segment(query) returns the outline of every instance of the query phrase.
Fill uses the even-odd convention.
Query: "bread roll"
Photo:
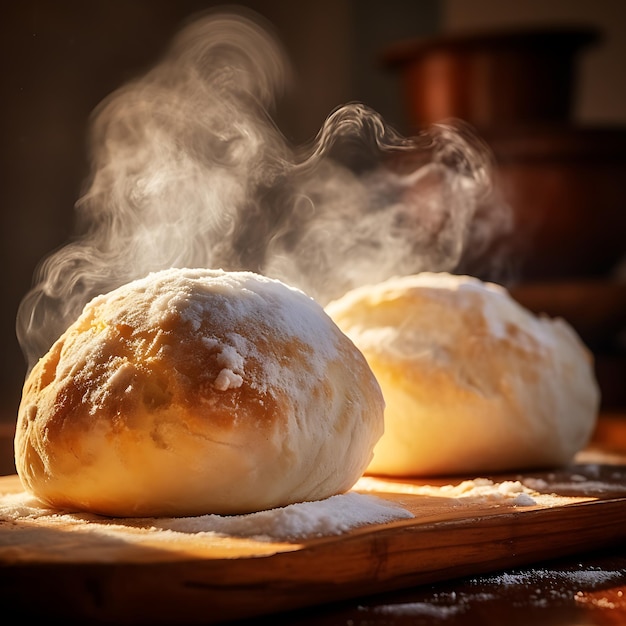
[[[371,460],[373,446],[382,433],[384,406],[381,391],[362,354],[310,297],[279,282],[250,273],[189,269],[158,272],[95,298],[26,377],[19,413],[15,443],[17,470],[25,489],[53,507],[77,509],[113,516],[178,516],[245,513],[326,497],[349,490]]]
[[[381,386],[386,403],[384,435],[377,444],[368,473],[396,476],[486,473],[565,464],[587,443],[595,424],[600,397],[590,354],[572,328],[563,320],[537,316],[520,306],[504,288],[474,278],[443,273],[423,273],[352,291],[326,307],[327,312],[364,353]]]

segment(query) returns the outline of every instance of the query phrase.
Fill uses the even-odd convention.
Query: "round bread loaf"
[[[245,513],[306,501],[322,499],[350,489],[370,462],[374,445],[382,434],[384,405],[380,389],[362,354],[310,297],[284,284],[252,273],[197,269],[173,269],[155,273],[94,299],[27,376],[19,411],[15,445],[17,471],[26,490],[53,507],[77,509],[113,516],[178,516]]]
[[[519,305],[503,287],[473,278],[442,273],[423,273],[356,289],[326,306],[326,311],[363,352],[380,383],[386,403],[385,432],[376,447],[368,473],[399,476],[404,475],[471,474],[565,464],[587,443],[595,424],[600,395],[594,375],[592,357],[573,329],[563,320],[537,316]]]

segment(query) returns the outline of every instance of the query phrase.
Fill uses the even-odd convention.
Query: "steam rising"
[[[29,368],[76,318],[88,300],[152,271],[170,267],[220,267],[227,270],[248,269],[281,279],[306,291],[323,304],[356,286],[419,271],[454,271],[482,255],[497,235],[510,228],[510,213],[490,195],[490,154],[468,129],[442,125],[408,139],[389,129],[377,113],[361,104],[347,104],[332,112],[310,145],[291,146],[271,119],[274,103],[289,83],[291,69],[278,42],[255,21],[241,15],[207,14],[179,33],[164,58],[144,76],[113,93],[94,113],[92,131],[92,173],[86,192],[77,204],[78,234],[76,239],[41,262],[35,287],[25,297],[18,312],[17,331]]]

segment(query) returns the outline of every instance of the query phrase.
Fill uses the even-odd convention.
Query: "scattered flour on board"
[[[212,514],[192,517],[170,518],[145,518],[117,519],[50,509],[28,494],[22,493],[0,496],[0,520],[39,519],[54,523],[81,524],[89,523],[88,528],[98,532],[119,532],[125,529],[134,530],[140,528],[152,534],[154,539],[162,536],[166,540],[174,533],[195,534],[215,534],[225,536],[253,538],[259,540],[294,540],[340,534],[361,526],[386,523],[391,521],[414,518],[413,514],[398,505],[372,495],[351,492],[330,497],[321,501],[294,504],[279,508],[243,515],[224,516]]]
[[[51,523],[82,524],[89,522],[88,527],[97,532],[123,533],[125,529],[131,531],[149,533],[152,538],[170,538],[173,534],[181,537],[185,534],[229,536],[267,541],[296,540],[342,534],[354,528],[414,518],[413,514],[398,504],[384,499],[385,490],[400,494],[442,497],[461,503],[471,500],[497,506],[501,504],[522,507],[551,503],[545,498],[556,485],[543,479],[526,477],[521,480],[506,480],[498,482],[485,478],[476,478],[458,483],[435,486],[396,482],[391,483],[368,477],[362,477],[350,492],[314,502],[305,502],[249,514],[228,516],[216,515],[176,518],[143,518],[117,519],[48,508],[35,498],[25,493],[0,495],[0,521],[12,521],[41,519]],[[608,487],[594,473],[594,465],[580,467],[581,473],[573,473],[563,484],[585,487],[585,491],[599,491]]]
[[[192,517],[170,518],[144,518],[116,519],[81,513],[51,509],[24,492],[0,496],[0,520],[41,519],[50,523],[83,524],[89,521],[88,528],[96,532],[120,533],[127,529],[134,532],[140,529],[151,534],[152,538],[171,538],[172,534],[201,534],[251,538],[268,541],[293,540],[342,534],[354,528],[412,518],[413,514],[399,505],[367,492],[380,491],[381,482],[365,477],[359,480],[352,491],[319,501],[298,503],[279,508],[242,515],[225,516],[212,514]],[[459,500],[468,498],[479,499],[489,503],[506,502],[515,506],[527,506],[535,504],[534,492],[517,481],[494,482],[488,479],[478,478],[453,485],[435,486],[422,486],[394,484],[392,490],[415,495],[434,495]]]
[[[555,474],[549,474],[544,478],[525,477],[523,481],[526,486],[541,492],[552,491],[564,494],[575,492],[590,495],[599,494],[608,491],[626,493],[626,483],[622,482],[623,471],[618,469],[606,475],[602,474],[602,467],[597,464],[576,465],[576,471],[562,476]]]
[[[443,497],[454,499],[478,499],[486,503],[506,503],[515,506],[531,506],[537,504],[537,491],[531,487],[526,486],[519,481],[506,480],[499,483],[487,478],[476,478],[471,480],[465,480],[457,484],[449,484],[440,486],[424,485],[417,485],[406,483],[393,483],[390,488],[395,492],[426,496]],[[376,479],[365,477],[359,480],[355,488],[364,491],[380,491],[383,487]]]
[[[352,492],[313,502],[305,502],[244,515],[230,516],[207,515],[190,518],[172,518],[165,520],[154,520],[154,526],[159,529],[188,533],[214,532],[234,536],[279,539],[299,539],[341,534],[353,528],[371,524],[378,524],[396,520],[414,518],[413,514],[399,506],[376,497]]]

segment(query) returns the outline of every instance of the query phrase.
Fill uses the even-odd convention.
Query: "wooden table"
[[[422,586],[402,591],[366,597],[340,604],[295,612],[273,617],[271,623],[277,626],[295,625],[362,626],[436,626],[621,626],[626,624],[626,548],[623,544],[608,550],[581,554],[575,557],[539,563],[532,567],[509,569],[491,574],[463,578],[442,583]],[[252,620],[238,623],[256,623]]]
[[[313,542],[306,550],[287,552],[277,558],[278,567],[297,568],[289,574],[295,579],[311,580],[311,599],[307,600],[307,583],[289,587],[289,578],[274,577],[274,583],[263,583],[262,577],[248,587],[240,580],[234,596],[244,604],[249,596],[268,602],[260,612],[265,616],[238,620],[237,606],[224,613],[230,623],[247,624],[307,624],[356,626],[426,624],[501,626],[581,626],[626,624],[626,512],[624,495],[607,501],[596,518],[590,517],[585,524],[594,527],[588,535],[567,536],[568,519],[581,510],[585,516],[596,509],[584,502],[566,507],[565,517],[555,510],[554,522],[558,532],[551,537],[551,519],[546,523],[543,510],[537,510],[536,526],[530,525],[541,536],[533,537],[528,525],[511,525],[499,539],[479,535],[496,527],[503,511],[486,517],[480,524],[465,523],[460,512],[445,521],[449,528],[442,534],[436,525],[425,530],[440,540],[441,557],[427,549],[423,554],[439,564],[431,582],[428,571],[420,572],[419,551],[411,557],[417,573],[396,577],[386,587],[367,584],[368,576],[362,576],[363,585],[344,594],[340,582],[325,582],[316,570],[322,560],[327,565],[333,558],[333,544]],[[89,595],[87,602],[93,607],[108,601],[99,595],[115,587],[125,602],[134,596],[119,585],[141,585],[151,574],[150,564],[130,558],[128,563],[117,563],[112,556],[103,577],[101,569],[90,562],[80,563],[45,562],[30,564],[0,562],[0,601],[5,609],[15,611],[23,618],[47,618],[49,605],[65,624],[127,623],[158,624],[216,623],[214,607],[229,590],[207,590],[206,603],[199,602],[191,613],[181,605],[179,614],[193,617],[176,619],[178,608],[167,608],[167,598],[146,589],[132,605],[134,616],[129,612],[103,612],[99,617],[85,617],[73,605],[73,588]],[[626,419],[619,416],[602,418],[592,446],[581,456],[582,463],[619,469],[619,477],[625,476],[626,454]],[[383,542],[370,541],[366,532],[352,536],[353,558],[366,567],[367,549],[380,561],[382,551],[400,540],[410,549],[405,522],[397,522]],[[186,596],[177,591],[175,601],[199,596],[188,586],[193,582],[211,587],[205,570],[203,558],[198,558],[190,573],[173,560],[171,584],[187,586]],[[225,577],[237,575],[235,559],[219,561],[216,580],[222,586],[218,568],[223,567]],[[472,552],[470,540],[486,549],[499,551],[499,558],[480,560],[481,547]],[[167,578],[171,574],[168,563],[155,563],[156,577]],[[168,581],[159,581],[155,588],[167,595]],[[278,598],[274,609],[268,612],[272,594]],[[605,522],[609,541],[602,541],[602,529]],[[471,540],[457,538],[469,529]],[[401,553],[395,556],[400,567],[404,564]],[[309,567],[314,571],[305,575],[300,571]],[[338,560],[344,558],[337,543]],[[354,564],[346,563],[344,568],[347,573]],[[272,569],[267,569],[268,579],[273,577]],[[349,575],[358,580],[358,570]],[[55,603],[55,593],[63,598]],[[466,552],[456,554],[457,546]],[[593,550],[586,541],[593,541]]]

